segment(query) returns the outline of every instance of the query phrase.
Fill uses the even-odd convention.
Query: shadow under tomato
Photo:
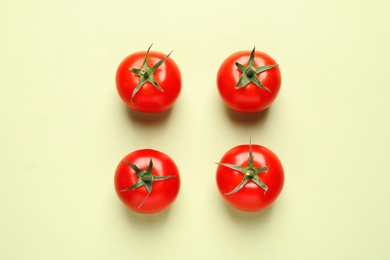
[[[131,109],[125,106],[126,111],[129,118],[133,121],[135,121],[139,123],[153,124],[157,124],[166,121],[170,116],[172,112],[173,107],[172,107],[165,111],[156,113],[151,113],[141,112],[134,110]]]
[[[273,205],[267,208],[257,212],[247,212],[236,209],[229,204],[225,202],[224,201],[225,206],[225,210],[227,213],[233,220],[238,222],[251,224],[258,223],[266,222],[270,217],[272,214]]]
[[[225,105],[225,110],[230,120],[234,122],[234,123],[249,124],[255,124],[260,123],[265,121],[267,117],[269,112],[269,108],[266,109],[261,111],[247,113],[236,111],[226,106]]]
[[[130,222],[134,224],[134,225],[141,226],[143,225],[148,226],[155,225],[159,225],[167,220],[169,215],[170,215],[170,207],[160,212],[159,212],[152,214],[144,214],[138,213],[126,208],[127,207],[123,207],[126,215]]]

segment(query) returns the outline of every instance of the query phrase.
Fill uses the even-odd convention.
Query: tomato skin
[[[251,82],[245,87],[237,89],[235,87],[242,73],[235,64],[237,62],[246,66],[250,57],[251,51],[240,51],[232,54],[224,60],[219,69],[217,75],[217,85],[220,96],[226,105],[232,109],[241,112],[255,112],[263,110],[269,107],[274,101],[280,92],[281,84],[281,73],[279,67],[275,67],[269,70],[264,71],[258,74],[257,77],[270,91],[260,88]],[[267,65],[273,65],[277,64],[273,58],[264,52],[255,51],[254,60],[254,66],[259,67]]]
[[[268,167],[268,170],[259,174],[260,179],[268,186],[268,190],[266,192],[252,181],[250,181],[242,188],[235,193],[231,194],[225,194],[230,192],[241,183],[244,178],[242,173],[219,164],[216,173],[216,181],[219,192],[226,201],[235,208],[243,211],[254,212],[262,210],[270,206],[277,198],[281,192],[284,184],[284,171],[281,163],[276,154],[264,146],[256,145],[252,145],[252,154],[254,167]],[[244,167],[248,166],[250,145],[240,145],[231,149],[224,154],[219,163],[225,163],[232,164]]]
[[[167,155],[159,151],[151,149],[142,149],[130,153],[123,158],[117,166],[114,178],[114,184],[117,195],[124,205],[137,213],[148,214],[156,213],[164,210],[170,206],[175,200],[178,195],[180,187],[180,178],[179,171],[174,161]],[[173,176],[171,178],[160,181],[153,182],[152,186],[152,190],[149,196],[145,187],[139,187],[135,189],[123,191],[136,183],[139,178],[133,169],[132,170],[126,162],[129,162],[134,164],[141,169],[146,169],[150,162],[151,159],[153,163],[152,173],[156,176]]]
[[[173,106],[181,91],[182,80],[179,68],[172,58],[166,59],[164,63],[161,64],[153,74],[155,79],[164,91],[163,92],[153,86],[150,82],[146,82],[132,100],[132,94],[140,80],[139,76],[130,71],[130,68],[141,68],[145,58],[146,53],[145,51],[141,51],[130,54],[119,65],[116,74],[116,85],[119,96],[128,107],[141,112],[154,113],[161,112],[166,110]],[[149,51],[147,63],[149,67],[152,67],[167,55],[160,52],[153,51]]]

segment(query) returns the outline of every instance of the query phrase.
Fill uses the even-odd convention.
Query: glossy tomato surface
[[[216,182],[220,193],[225,200],[234,207],[242,211],[253,212],[267,208],[275,201],[281,192],[284,184],[284,171],[281,163],[277,155],[264,146],[256,145],[239,145],[226,152],[221,159],[216,172]],[[253,177],[248,177],[250,173],[255,173]]]
[[[125,206],[134,211],[139,213],[148,214],[160,212],[170,206],[175,200],[179,192],[180,186],[180,177],[178,168],[173,160],[167,155],[159,151],[151,149],[141,149],[133,152],[127,155],[121,160],[116,169],[114,180],[115,189],[118,196]]]
[[[159,87],[154,86],[151,82],[146,81],[134,95],[135,91],[141,80],[142,76],[136,74],[130,69],[141,70],[143,69],[144,60],[148,68],[151,68],[168,55],[162,53],[148,50],[147,52],[143,51],[131,54],[122,61],[118,67],[116,74],[116,86],[119,95],[125,104],[132,109],[142,112],[146,112],[150,113],[161,112],[166,110],[173,106],[181,91],[182,82],[181,75],[179,68],[172,58],[168,57],[163,63],[159,65],[157,69],[148,76],[153,76],[155,81]]]
[[[276,65],[275,67],[265,70],[254,75],[262,84],[265,88],[260,87],[252,82],[244,86],[240,85],[238,88],[237,84],[244,73],[239,68],[236,63],[243,65],[244,67],[248,66],[251,55],[251,51],[240,51],[231,55],[224,60],[219,69],[217,75],[217,85],[220,96],[226,105],[232,109],[241,112],[255,112],[263,110],[269,107],[274,101],[278,95],[281,87],[281,73],[278,65],[272,57],[263,52],[253,50],[254,54],[253,61],[253,68],[259,68],[271,65]]]

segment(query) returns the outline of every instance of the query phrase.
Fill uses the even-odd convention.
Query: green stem
[[[142,176],[143,181],[148,182],[152,180],[152,176],[150,174],[146,174]]]
[[[252,77],[256,74],[254,68],[251,67],[246,70],[246,74],[248,77]]]
[[[149,76],[149,72],[146,70],[142,70],[142,74],[145,79],[147,79]]]
[[[253,177],[255,174],[254,170],[250,169],[248,169],[245,173],[245,175],[249,177]]]

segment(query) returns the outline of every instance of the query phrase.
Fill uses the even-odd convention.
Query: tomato
[[[167,155],[159,151],[151,149],[141,149],[128,154],[121,160],[116,169],[114,180],[115,189],[118,196],[125,206],[138,213],[148,214],[160,212],[170,206],[175,200],[179,192],[180,186],[180,178],[179,171],[174,161]]]
[[[217,85],[220,96],[226,105],[232,109],[241,112],[255,112],[263,110],[269,107],[276,98],[280,90],[281,84],[281,73],[278,65],[273,58],[264,52],[255,51],[255,47],[252,51],[240,51],[231,55],[224,60],[219,69],[217,75]]]
[[[250,212],[259,211],[268,207],[275,201],[281,192],[284,184],[284,171],[281,163],[277,156],[270,150],[264,146],[248,144],[250,145],[240,145],[233,148],[226,152],[218,164],[216,175],[216,182],[220,193],[225,200],[234,207],[240,210]]]
[[[151,45],[148,50],[134,53],[126,57],[119,65],[116,74],[116,86],[119,95],[126,105],[132,109],[142,112],[154,113],[164,111],[172,107],[174,103],[177,99],[181,91],[181,87],[182,83],[180,70],[174,60],[169,57],[171,53],[167,55],[159,52],[150,51]]]

